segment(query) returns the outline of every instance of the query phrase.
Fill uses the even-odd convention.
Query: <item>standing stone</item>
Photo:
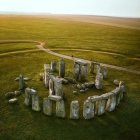
[[[50,99],[46,98],[44,98],[43,101],[43,111],[45,115],[51,116],[52,114],[52,101]]]
[[[63,78],[64,78],[65,74],[65,63],[63,59],[61,59],[59,63],[59,76]]]
[[[25,84],[23,75],[19,75],[19,90],[23,90],[25,88]]]
[[[55,95],[54,86],[54,79],[52,78],[50,78],[49,83],[49,95]]]
[[[106,79],[107,77],[107,75],[108,71],[106,67],[102,67],[101,70],[102,70],[103,78]]]
[[[97,115],[101,115],[105,113],[106,103],[107,103],[107,99],[105,99],[101,98],[98,102],[98,104]],[[101,95],[101,97],[102,97],[102,96]]]
[[[91,62],[90,65],[90,73],[93,74],[94,74],[94,62]]]
[[[96,63],[96,74],[100,73],[101,71],[101,65],[98,63]]]
[[[112,91],[110,91],[116,95],[116,105],[119,105],[120,103],[121,98],[121,94],[119,93],[121,93],[121,89],[118,87]]]
[[[76,63],[74,65],[74,76],[75,80],[78,80],[79,79],[80,69],[80,65]]]
[[[25,91],[25,98],[24,103],[26,106],[30,106],[32,103],[31,90],[30,88],[26,88]]]
[[[50,69],[50,65],[48,64],[44,64],[44,83],[46,88],[49,88],[49,79],[50,79],[49,75]]]
[[[40,111],[39,99],[38,95],[34,94],[32,96],[32,110],[36,111]]]
[[[79,81],[86,81],[87,75],[87,65],[82,65],[81,68],[80,72]]]
[[[123,81],[120,81],[119,85],[120,91],[120,99],[121,101],[124,97],[124,93],[126,93],[126,89],[125,85]]]
[[[59,117],[64,118],[65,116],[65,108],[64,101],[62,99],[61,101],[57,101],[56,104],[56,116]]]
[[[103,77],[102,73],[98,73],[96,76],[95,83],[95,87],[98,89],[102,89],[103,85]]]
[[[74,78],[79,81],[81,81],[81,82],[86,80],[87,74],[87,63],[85,63],[85,62],[80,60],[76,60],[74,66]]]
[[[90,119],[94,117],[94,112],[93,103],[89,102],[91,101],[86,100],[84,103],[83,110],[83,117],[86,119]]]
[[[62,79],[60,78],[55,78],[54,83],[54,87],[55,95],[59,96],[63,96],[63,92]]]
[[[57,62],[55,61],[51,61],[51,70],[52,72],[56,72],[57,70]]]
[[[79,119],[79,103],[76,99],[75,101],[72,101],[70,107],[70,119]]]
[[[115,110],[116,104],[116,95],[115,94],[111,92],[112,93],[107,93],[110,95],[107,102],[106,109],[106,110],[110,112]]]

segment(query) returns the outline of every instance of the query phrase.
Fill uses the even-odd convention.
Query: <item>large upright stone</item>
[[[101,73],[101,67],[100,63],[96,63],[96,74]]]
[[[19,90],[23,90],[25,88],[25,84],[23,75],[19,75]]]
[[[59,76],[63,78],[65,77],[65,63],[63,59],[61,59],[59,63]]]
[[[52,75],[49,81],[49,95],[55,95],[54,84],[55,77],[53,76]]]
[[[75,80],[78,80],[79,79],[80,69],[80,65],[76,63],[74,65],[74,76]]]
[[[64,97],[63,96],[63,92],[62,79],[57,77],[56,77],[54,81],[54,87],[55,95],[60,96]]]
[[[25,98],[24,103],[26,106],[30,106],[32,103],[31,90],[30,88],[26,88],[25,91]]]
[[[46,98],[44,98],[43,101],[43,113],[46,115],[51,116],[52,114],[52,101],[50,99]]]
[[[100,96],[101,98],[98,102],[98,104],[97,115],[101,115],[105,113],[106,106],[108,98],[109,97],[105,94],[103,94]]]
[[[120,91],[120,99],[121,101],[124,97],[125,92],[126,94],[126,87],[123,81],[120,81],[119,85]]]
[[[75,101],[72,101],[70,107],[70,119],[79,119],[79,103],[76,99]]]
[[[86,80],[87,76],[87,63],[81,60],[76,60],[74,64],[74,77],[76,80],[81,81],[81,82]]]
[[[40,111],[40,109],[39,98],[37,94],[32,94],[32,110],[36,111]]]
[[[102,73],[97,73],[95,81],[95,87],[98,89],[102,89],[103,85],[103,77]]]
[[[50,70],[50,65],[48,64],[44,64],[44,84],[46,88],[49,88],[49,82],[50,78],[49,74]]]
[[[106,67],[102,67],[101,70],[104,80],[105,79],[107,78],[108,71]]]
[[[56,72],[57,70],[57,62],[55,61],[51,61],[51,70],[52,72]]]
[[[57,101],[56,104],[56,116],[59,117],[64,118],[65,116],[65,108],[64,101],[62,99],[61,101]]]
[[[116,104],[116,94],[115,94],[111,92],[107,94],[109,94],[108,102],[107,100],[106,110],[110,112],[115,110]]]
[[[82,65],[81,68],[80,72],[79,81],[86,81],[87,75],[87,65]]]
[[[87,99],[84,103],[83,110],[83,117],[86,119],[90,119],[94,117],[94,104],[88,100]]]
[[[94,62],[91,62],[90,65],[90,73],[93,74],[94,74]]]

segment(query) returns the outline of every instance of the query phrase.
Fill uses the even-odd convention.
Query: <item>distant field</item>
[[[31,78],[31,81],[27,81],[27,85],[36,89],[40,97],[41,108],[43,98],[48,96],[48,90],[45,89],[42,83],[39,79],[39,73],[43,71],[43,64],[52,62],[50,60],[61,60],[59,58],[41,51],[35,52],[18,53],[18,51],[25,50],[36,49],[35,44],[29,43],[10,43],[6,44],[0,44],[0,54],[17,51],[17,54],[4,55],[0,55],[0,111],[0,140],[26,140],[30,139],[39,140],[103,140],[140,140],[140,97],[139,90],[140,76],[121,71],[110,69],[108,69],[108,77],[104,82],[104,87],[101,91],[97,90],[91,90],[84,94],[78,95],[71,94],[74,88],[71,84],[64,87],[64,91],[67,114],[65,119],[60,119],[55,117],[55,109],[52,117],[45,116],[42,112],[35,112],[23,104],[24,100],[24,93],[18,99],[18,104],[13,106],[9,105],[6,100],[4,94],[9,91],[13,91],[18,89],[18,83],[14,80],[20,73]],[[46,41],[46,47],[53,49],[78,49],[86,49],[110,52],[125,55],[123,56],[91,52],[55,50],[60,53],[87,59],[92,59],[97,61],[133,69],[139,70],[140,67],[139,60],[132,59],[136,57],[140,59],[140,30],[130,29],[110,26],[101,24],[96,24],[77,21],[73,21],[58,19],[53,17],[35,16],[0,16],[0,41],[5,40],[31,40]],[[89,121],[83,119],[82,114],[82,107],[83,103],[88,96],[93,95],[99,95],[108,92],[114,88],[113,81],[114,79],[125,80],[127,87],[127,93],[125,99],[115,111],[110,113],[106,112],[103,116],[97,117]],[[69,119],[69,114],[70,102],[73,100],[79,100],[80,104],[80,120],[75,121]],[[73,77],[73,62],[65,59],[66,65],[66,75]],[[94,78],[92,79],[88,74],[88,80],[94,80]]]

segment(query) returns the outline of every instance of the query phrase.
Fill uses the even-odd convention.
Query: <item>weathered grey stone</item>
[[[101,69],[104,80],[105,79],[107,78],[108,71],[106,67],[102,67]]]
[[[95,87],[98,89],[102,89],[103,85],[103,77],[102,73],[98,73],[96,76],[95,83]]]
[[[124,97],[125,92],[126,94],[126,87],[124,82],[122,81],[121,80],[119,84],[120,92],[120,99],[121,101]]]
[[[51,68],[50,69],[50,64],[44,64],[44,73],[46,73],[50,72]]]
[[[76,63],[74,65],[74,77],[77,81],[79,79],[80,69],[80,65]]]
[[[62,79],[57,77],[56,79],[55,77],[54,85],[55,95],[60,96],[64,97],[63,96],[63,92]]]
[[[94,74],[94,62],[91,62],[90,65],[90,73],[93,74]]]
[[[49,95],[55,95],[54,86],[54,82],[52,78],[50,78],[49,83]]]
[[[70,107],[70,119],[79,119],[79,103],[76,99],[75,101],[72,101]]]
[[[62,100],[62,97],[61,96],[53,95],[49,95],[48,98],[49,99],[54,101],[58,101]]]
[[[80,70],[79,81],[86,81],[87,75],[87,65],[82,65]]]
[[[50,76],[49,74],[51,69],[49,64],[44,64],[44,84],[46,88],[49,88],[49,84]]]
[[[75,86],[79,89],[83,89],[82,88],[80,84],[78,84]]]
[[[14,91],[15,96],[17,96],[21,95],[21,91]]]
[[[9,102],[10,104],[14,104],[17,103],[17,98],[12,98],[14,99],[10,99]]]
[[[64,118],[65,116],[65,105],[63,100],[59,101],[57,101],[56,104],[56,116],[59,117]]]
[[[85,90],[80,90],[80,93],[85,93]]]
[[[40,111],[40,108],[39,99],[38,95],[34,94],[32,96],[32,110],[36,111]]]
[[[26,88],[25,91],[25,98],[24,103],[26,106],[30,106],[32,103],[31,90],[30,88]]]
[[[120,81],[116,79],[112,82],[117,86],[119,86],[119,83]]]
[[[116,95],[116,105],[119,105],[120,104],[121,96],[121,91],[120,87],[118,87],[112,91],[110,91]]]
[[[86,88],[85,84],[81,84],[81,89],[85,90],[84,89]]]
[[[92,103],[88,100],[87,99],[84,103],[83,110],[83,117],[86,119],[90,119],[94,117],[94,107],[93,103]]]
[[[73,91],[73,94],[76,94],[77,92],[78,91]]]
[[[116,104],[116,94],[112,93],[109,97],[106,105],[106,110],[110,112],[115,110]]]
[[[96,74],[101,73],[101,65],[98,63],[96,63]]]
[[[19,89],[22,90],[25,88],[25,84],[23,75],[19,75]]]
[[[59,63],[59,76],[63,78],[65,77],[65,63],[63,59],[61,59]]]
[[[55,61],[51,61],[51,70],[52,72],[56,72],[57,70],[57,62]]]
[[[97,101],[97,115],[101,115],[105,113],[105,111],[107,100],[102,98],[101,100]]]
[[[94,82],[87,82],[83,84],[87,87],[85,88],[92,88],[96,85],[95,84]]]
[[[52,101],[48,98],[44,98],[43,101],[43,111],[45,115],[51,116],[52,114]]]

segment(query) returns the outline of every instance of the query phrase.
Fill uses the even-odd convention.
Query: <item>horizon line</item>
[[[48,15],[66,15],[71,16],[69,15],[78,16],[94,16],[107,17],[122,18],[135,18],[140,19],[140,17],[138,16],[124,16],[110,15],[99,15],[95,14],[97,15],[93,14],[85,14],[71,13],[57,13],[43,12],[16,12],[10,11],[12,12],[8,11],[0,11],[0,15],[17,15],[21,16],[19,15],[24,16],[24,15],[31,16],[29,15],[33,16],[37,16],[41,15],[39,16]]]

